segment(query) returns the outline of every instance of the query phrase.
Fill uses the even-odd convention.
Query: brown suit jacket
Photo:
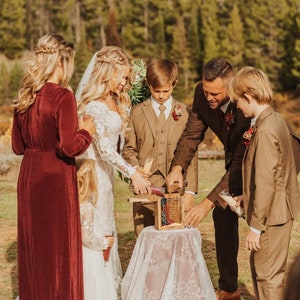
[[[298,175],[300,171],[300,137],[296,135],[296,133],[290,128],[289,128],[292,139],[292,141],[294,156],[296,165],[296,169]]]
[[[268,107],[259,115],[256,121],[250,145],[247,147],[243,161],[243,183],[244,205],[247,223],[252,227],[262,231],[266,231],[266,226],[270,226],[284,224],[295,217],[300,211],[300,195],[292,143],[290,132],[282,116],[278,113],[274,111],[272,107]]]
[[[197,150],[199,145],[203,140],[208,127],[212,130],[223,144],[225,152],[225,166],[226,172],[217,185],[212,190],[207,197],[209,199],[217,205],[220,205],[226,208],[226,204],[218,194],[224,189],[226,189],[233,195],[242,195],[242,161],[245,148],[242,137],[244,133],[250,126],[250,118],[245,118],[242,112],[238,110],[235,103],[231,102],[227,109],[226,114],[232,116],[229,120],[234,121],[227,126],[228,120],[220,121],[219,113],[220,109],[211,109],[207,100],[204,96],[202,82],[196,86],[194,98],[193,108],[185,129],[178,143],[173,161],[171,166],[180,165],[185,171],[188,164]]]
[[[161,170],[163,178],[164,176],[165,178],[169,171],[177,143],[185,127],[189,114],[187,106],[173,99],[173,109],[168,119],[168,123],[169,128],[160,128],[158,121],[152,106],[151,100],[149,99],[132,108],[130,119],[129,130],[127,134],[123,151],[123,156],[131,165],[143,167],[147,158],[150,157],[155,158],[151,169],[151,173],[155,173],[158,169],[157,162],[157,149],[159,141],[159,133],[161,129],[167,130],[167,137],[165,141],[163,141],[166,145],[160,153],[166,160],[165,170]],[[198,188],[198,164],[197,153],[188,167],[186,179],[188,183],[187,190],[197,192]],[[172,112],[179,104],[182,108],[181,116],[176,121],[172,116]]]

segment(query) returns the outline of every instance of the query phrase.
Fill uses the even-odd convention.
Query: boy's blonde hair
[[[84,107],[90,102],[96,100],[104,101],[108,97],[110,96],[111,90],[111,82],[113,77],[117,73],[119,77],[119,81],[121,84],[122,77],[127,67],[130,68],[130,77],[126,87],[125,87],[123,92],[119,96],[119,104],[118,102],[119,113],[123,121],[123,132],[127,126],[129,118],[128,117],[128,110],[131,106],[131,101],[128,92],[130,88],[133,77],[132,70],[131,59],[121,48],[114,46],[106,46],[97,52],[95,61],[92,73],[88,82],[83,89],[79,106],[79,115],[84,111]]]
[[[90,159],[86,159],[80,158],[82,159],[76,159],[78,189],[79,199],[80,205],[89,201],[94,205],[96,204],[97,200],[97,186],[95,168],[95,160]]]
[[[264,72],[251,66],[248,66],[241,69],[230,82],[228,92],[231,99],[237,99],[241,98],[247,100],[246,94],[251,96],[257,103],[262,104],[268,104],[272,102],[272,91],[269,79]]]
[[[174,88],[178,80],[178,68],[176,63],[172,61],[165,59],[154,59],[148,64],[146,72],[146,78],[148,85],[154,88],[159,88],[167,85],[171,84]]]
[[[61,62],[63,71],[63,78],[61,84],[62,86],[71,90],[69,83],[74,71],[74,60],[75,52],[73,44],[68,42],[59,34],[48,34],[40,38],[34,51],[34,57],[29,63],[25,74],[21,82],[21,86],[16,101],[16,108],[18,112],[24,112],[35,102],[36,94],[47,82],[49,78],[55,71],[59,62]]]

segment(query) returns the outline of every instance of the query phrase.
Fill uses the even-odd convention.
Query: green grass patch
[[[15,299],[17,295],[17,259],[16,236],[17,203],[16,196],[16,186],[17,170],[8,175],[0,176],[0,279],[0,300],[8,300]],[[132,204],[127,200],[132,194],[128,188],[128,184],[116,176],[115,187],[115,215],[118,234],[119,250],[123,271],[125,272],[130,260],[131,255],[136,241],[133,230],[132,211]],[[218,271],[216,262],[214,236],[214,228],[211,213],[209,213],[207,217],[201,222],[198,228],[202,237],[202,251],[214,286],[218,287]],[[195,198],[195,203],[202,201],[219,180],[224,172],[224,160],[199,160],[199,192]],[[242,300],[254,299],[253,294],[249,263],[249,251],[245,249],[245,237],[248,231],[248,227],[245,221],[241,219],[239,223],[240,225],[240,247],[238,260],[239,262],[239,287],[242,292]],[[288,264],[291,264],[294,256],[300,249],[300,216],[294,223],[290,245]]]

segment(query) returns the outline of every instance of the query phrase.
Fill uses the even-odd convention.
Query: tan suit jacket
[[[171,164],[173,158],[177,143],[185,127],[189,114],[187,106],[173,99],[172,107],[173,107],[167,121],[168,128],[160,128],[157,117],[152,106],[151,100],[149,99],[133,107],[131,113],[129,129],[126,139],[123,151],[123,156],[131,165],[143,167],[147,158],[150,157],[155,158],[151,169],[151,173],[155,173],[158,169],[157,158],[158,160],[158,154],[166,159],[165,168],[160,170],[164,179],[169,172]],[[188,168],[186,179],[188,183],[187,190],[197,192],[198,188],[198,166],[197,153]],[[181,116],[176,121],[172,116],[173,109],[179,106],[183,107],[182,108]],[[160,130],[167,130],[166,140],[162,141],[159,140]],[[165,147],[160,148],[159,153],[157,149],[160,142],[165,143]]]
[[[243,183],[244,205],[247,223],[252,227],[264,232],[267,226],[279,225],[284,224],[295,217],[300,211],[300,196],[291,137],[289,130],[284,120],[280,114],[274,111],[272,107],[267,107],[258,117],[255,124],[254,133],[252,136],[250,145],[246,149],[243,161]]]

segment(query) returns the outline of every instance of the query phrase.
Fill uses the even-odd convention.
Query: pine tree
[[[8,87],[9,89],[9,98],[11,99],[15,99],[15,96],[16,98],[20,86],[20,82],[23,76],[24,72],[24,71],[21,65],[17,62],[15,62],[12,67],[10,73],[10,78]]]
[[[103,47],[107,45],[107,37],[106,30],[108,22],[109,10],[107,1],[103,0],[86,0],[82,2],[81,9],[81,16],[85,26],[86,42],[90,50],[96,51]]]
[[[140,58],[148,57],[151,55],[151,51],[148,47],[149,45],[148,41],[149,35],[148,28],[145,23],[148,22],[148,18],[147,13],[149,12],[148,7],[148,1],[138,0],[121,0],[119,4],[121,31],[121,39],[123,48],[128,49],[131,51],[133,57]]]
[[[177,22],[176,27],[173,33],[173,41],[171,53],[171,58],[178,64],[179,74],[179,79],[178,86],[174,93],[177,98],[182,99],[186,99],[191,89],[189,85],[190,78],[189,57],[190,57],[189,50],[187,46],[186,32],[184,24],[184,20],[182,15],[177,15]]]
[[[279,81],[283,90],[294,90],[300,87],[300,11],[298,12],[295,10],[291,10],[289,15],[285,21],[285,27],[284,44],[285,54],[282,61],[282,66],[279,72]]]
[[[279,88],[278,83],[279,72],[282,67],[282,61],[285,54],[284,43],[284,22],[288,16],[289,8],[286,0],[277,0],[275,6],[273,0],[267,0],[263,2],[258,2],[255,0],[249,0],[245,6],[239,6],[243,11],[245,22],[245,63],[247,64],[256,66],[266,72],[275,88]]]
[[[24,0],[3,0],[2,7],[0,26],[0,49],[7,57],[12,59],[15,58],[20,57],[25,47],[25,37],[24,39],[25,29],[24,25],[25,17],[25,4]]]
[[[201,28],[200,13],[200,9],[198,4],[196,1],[192,1],[190,9],[190,15],[189,20],[187,40],[188,40],[188,47],[190,51],[191,78],[192,82],[193,83],[197,81],[201,78],[201,70],[203,63],[203,55],[204,57],[203,48],[203,44]]]
[[[239,68],[239,67],[243,66],[243,58],[244,60],[243,54],[245,49],[244,46],[244,39],[243,24],[240,15],[239,9],[236,2],[233,7],[229,15],[229,23],[224,29],[220,39],[221,41],[221,51],[222,55],[230,61],[235,68]]]
[[[219,33],[220,29],[217,17],[217,4],[216,0],[202,0],[201,11],[202,28],[204,48],[204,63],[205,63],[212,58],[219,56],[220,44],[219,37]]]

